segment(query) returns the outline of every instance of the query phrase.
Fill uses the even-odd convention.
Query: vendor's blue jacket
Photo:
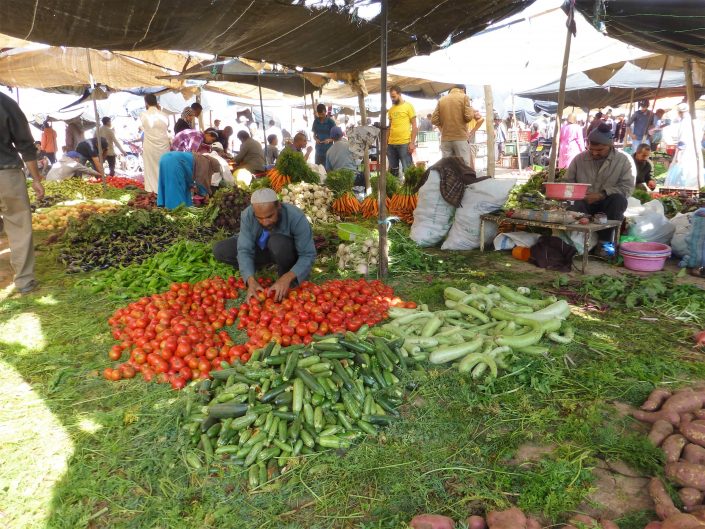
[[[316,257],[316,252],[311,225],[301,210],[290,204],[281,204],[278,223],[269,232],[284,235],[293,238],[298,258],[291,271],[295,273],[299,283],[305,281],[309,276]],[[245,281],[255,273],[255,254],[256,244],[264,229],[255,216],[251,205],[241,213],[241,227],[237,242],[237,256],[241,278]]]

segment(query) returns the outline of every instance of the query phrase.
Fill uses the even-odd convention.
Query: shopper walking
[[[116,137],[111,124],[111,118],[106,116],[102,118],[102,125],[99,130],[99,134],[101,138],[105,138],[108,142],[108,146],[106,158],[109,166],[109,175],[114,177],[115,173],[116,159],[115,145],[124,157],[126,154],[121,144]]]
[[[26,117],[14,100],[0,92],[0,215],[10,246],[10,260],[14,273],[14,283],[17,290],[23,294],[28,293],[37,288],[38,284],[34,276],[34,254],[31,212],[25,177],[21,169],[24,162],[32,177],[32,187],[38,200],[44,198],[44,190],[36,161],[38,153]]]
[[[567,121],[561,128],[559,142],[559,155],[558,168],[567,168],[572,160],[576,156],[585,150],[585,141],[583,134],[582,127],[576,123],[576,118],[575,114],[569,114]]]
[[[146,111],[140,115],[140,119],[144,133],[143,150],[142,154],[144,167],[144,184],[146,192],[157,193],[158,189],[159,175],[159,161],[162,155],[170,151],[170,140],[168,134],[168,129],[169,123],[167,115],[161,111],[157,98],[154,94],[146,94],[145,99]]]
[[[403,100],[401,88],[397,85],[393,85],[389,91],[393,106],[388,110],[389,126],[387,140],[387,154],[389,161],[389,171],[395,175],[400,175],[400,164],[403,171],[414,164],[412,156],[416,148],[416,139],[418,131],[415,109],[411,104]]]
[[[49,121],[44,121],[41,139],[41,149],[46,155],[49,160],[52,164],[56,162],[56,152],[58,151],[57,140],[57,134]]]
[[[443,158],[454,157],[461,157],[465,164],[471,164],[468,124],[473,120],[475,112],[472,107],[464,85],[457,85],[439,100],[432,116],[432,124],[437,126],[441,133],[441,152]]]

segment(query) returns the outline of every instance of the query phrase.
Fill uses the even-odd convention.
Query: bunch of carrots
[[[267,172],[267,176],[269,177],[272,189],[278,193],[280,192],[282,188],[291,183],[291,179],[287,176],[279,172],[276,168],[273,168]]]
[[[379,213],[378,198],[374,195],[370,195],[365,198],[361,204],[361,211],[364,218],[372,218],[377,217]],[[392,198],[387,197],[385,202],[388,212],[391,206]]]
[[[395,194],[389,205],[389,210],[391,214],[395,215],[408,224],[413,224],[413,213],[417,206],[418,200],[418,195],[412,192],[410,187],[403,186],[399,193]]]
[[[345,192],[331,204],[334,212],[343,217],[355,215],[360,212],[360,204],[352,192]]]

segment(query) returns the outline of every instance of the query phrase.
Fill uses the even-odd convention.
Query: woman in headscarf
[[[571,113],[567,119],[567,123],[561,127],[560,135],[558,168],[567,168],[574,157],[585,150],[585,142],[582,129],[576,122],[576,115]]]
[[[181,205],[192,206],[193,202],[192,193],[196,192],[203,196],[209,195],[211,191],[211,177],[214,172],[218,172],[220,168],[218,161],[214,158],[190,152],[171,151],[162,155],[159,164],[159,175],[157,205],[169,209],[173,209]]]

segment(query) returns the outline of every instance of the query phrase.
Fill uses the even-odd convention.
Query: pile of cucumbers
[[[545,355],[549,352],[546,341],[562,344],[570,343],[574,337],[574,330],[566,320],[570,314],[570,305],[565,301],[552,297],[538,298],[529,296],[530,290],[524,287],[514,290],[506,286],[470,284],[466,292],[450,286],[444,290],[446,310],[430,311],[425,304],[415,309],[389,308],[390,322],[383,325],[378,332],[385,332],[387,337],[403,339],[401,352],[418,362],[427,360],[432,364],[455,363],[460,372],[469,374],[474,380],[486,376],[497,377],[499,369],[509,369],[516,358],[523,355]]]
[[[211,372],[212,379],[192,384],[184,413],[184,427],[191,439],[192,449],[185,454],[186,463],[196,469],[216,463],[247,468],[249,487],[255,488],[271,481],[297,462],[300,456],[328,449],[347,449],[355,441],[365,436],[376,436],[379,428],[389,425],[399,414],[397,408],[402,402],[404,390],[400,382],[409,362],[414,360],[405,357],[401,350],[403,339],[387,340],[373,334],[365,325],[357,332],[320,338],[307,346],[297,345],[283,348],[274,342],[255,352],[246,365],[236,363],[221,370]]]

